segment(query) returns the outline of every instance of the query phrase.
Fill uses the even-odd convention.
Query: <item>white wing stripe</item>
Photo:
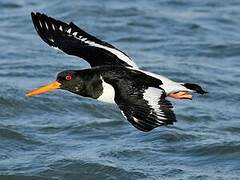
[[[112,48],[102,45],[101,45],[89,40],[88,39],[81,36],[77,37],[76,35],[78,34],[73,33],[72,35],[77,39],[83,42],[88,44],[88,45],[96,47],[107,50],[108,51],[112,53],[118,57],[120,59],[128,64],[134,68],[138,69],[138,67],[130,58],[120,51],[116,49]]]
[[[125,62],[135,68],[138,68],[136,64],[127,56],[123,53],[113,48],[111,48],[98,44],[95,43],[94,46],[97,47],[107,50],[116,55],[117,57]]]
[[[163,92],[162,91],[162,90],[156,88],[150,87],[147,89],[146,89],[143,95],[143,97],[148,103],[151,108],[155,110],[153,111],[158,115],[159,119],[165,119],[164,116],[164,115],[160,108],[159,101],[160,98]]]

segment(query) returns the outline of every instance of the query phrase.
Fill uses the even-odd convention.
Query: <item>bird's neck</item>
[[[103,93],[102,81],[99,74],[90,74],[85,78],[84,79],[84,89],[82,90],[80,95],[87,97],[93,98],[96,99]]]

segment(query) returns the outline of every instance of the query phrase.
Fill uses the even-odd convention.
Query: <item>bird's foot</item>
[[[192,100],[192,95],[185,91],[178,91],[180,92],[171,93],[167,96],[177,99],[187,99]]]

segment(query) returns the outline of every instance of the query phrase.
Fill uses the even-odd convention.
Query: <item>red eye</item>
[[[70,75],[68,75],[64,78],[69,81],[70,80],[72,79],[72,76]]]

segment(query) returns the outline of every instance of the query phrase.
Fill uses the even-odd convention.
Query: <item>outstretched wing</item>
[[[126,99],[116,98],[116,102],[121,110],[126,119],[135,127],[140,130],[145,132],[150,131],[155,128],[159,126],[170,124],[174,124],[172,123],[176,121],[175,113],[171,110],[173,107],[170,102],[165,99],[165,93],[163,90],[154,88],[152,87],[147,88],[149,89],[145,89],[144,93],[135,93],[128,95],[131,97]]]
[[[137,66],[127,55],[110,44],[99,39],[87,33],[81,29],[71,22],[68,24],[63,22],[39,13],[31,13],[33,23],[36,30],[40,37],[49,45],[60,49],[64,52],[70,55],[74,55],[84,59],[89,62],[92,67],[99,66],[108,65],[112,65],[125,66],[137,68]]]
[[[104,81],[112,85],[115,91],[115,102],[119,107],[122,113],[125,117],[133,126],[142,131],[149,131],[159,126],[170,124],[173,124],[176,120],[175,114],[172,110],[173,107],[171,103],[165,99],[166,95],[165,91],[159,87],[162,83],[159,79],[149,76],[142,72],[137,70],[127,68],[117,67],[106,68],[105,70],[103,66],[101,68],[101,74],[103,77]]]

